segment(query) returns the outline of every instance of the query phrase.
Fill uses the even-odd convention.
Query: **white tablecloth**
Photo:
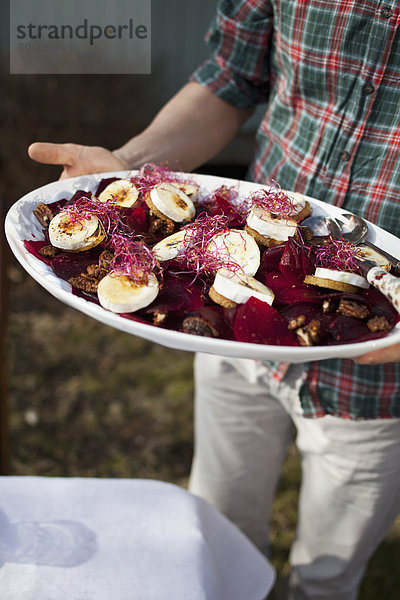
[[[236,527],[203,500],[174,485],[150,480],[92,479],[86,478],[0,477],[0,600],[263,600],[273,584],[274,572],[269,563]]]

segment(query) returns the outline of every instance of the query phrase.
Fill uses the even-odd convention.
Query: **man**
[[[302,192],[353,211],[400,236],[397,202],[400,195],[400,132],[399,125],[400,87],[400,11],[396,2],[295,0],[220,0],[218,14],[207,36],[213,55],[194,75],[192,79],[158,114],[149,127],[118,150],[63,144],[33,144],[28,151],[35,160],[64,166],[62,177],[141,166],[147,162],[168,161],[170,166],[190,171],[216,154],[236,134],[257,103],[268,102],[266,113],[258,132],[256,155],[249,174],[254,181],[276,180],[283,188]],[[190,489],[206,498],[236,522],[261,549],[267,546],[269,512],[281,466],[295,430],[302,461],[303,474],[297,532],[291,555],[292,572],[289,595],[296,600],[354,600],[369,557],[387,532],[400,507],[400,344],[350,360],[330,360],[303,365],[273,364],[203,355],[196,357],[196,412],[195,453]]]

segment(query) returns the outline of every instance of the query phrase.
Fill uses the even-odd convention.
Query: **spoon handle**
[[[375,251],[383,256],[388,259],[388,260],[392,265],[394,271],[398,276],[400,273],[400,260],[389,254],[389,253],[382,249],[376,246],[371,242],[367,240],[364,240],[363,243]]]
[[[373,267],[368,271],[367,276],[368,282],[378,289],[392,304],[400,314],[400,279],[388,273],[383,269],[379,267]]]

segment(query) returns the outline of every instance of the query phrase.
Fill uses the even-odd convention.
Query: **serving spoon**
[[[368,233],[368,225],[362,218],[350,213],[343,213],[341,216],[345,218],[345,222],[326,216],[316,216],[310,217],[302,221],[302,226],[307,226],[315,236],[323,236],[330,235],[335,239],[339,238],[357,244],[362,242],[387,258],[393,266],[393,271],[398,275],[400,271],[400,261],[386,252],[375,246],[370,242],[366,240]],[[362,273],[370,283],[384,294],[400,314],[400,279],[378,266],[372,260],[358,260]]]
[[[336,239],[343,239],[354,244],[358,244],[362,243],[369,247],[386,258],[392,265],[391,271],[398,276],[400,275],[400,260],[386,252],[386,251],[374,245],[373,243],[366,239],[369,232],[368,225],[364,219],[351,213],[344,213],[340,216],[345,219],[344,222],[335,218],[326,216],[314,216],[306,218],[301,225],[307,226],[315,236],[323,236],[330,235]]]

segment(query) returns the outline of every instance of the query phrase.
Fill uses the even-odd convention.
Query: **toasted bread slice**
[[[359,287],[351,284],[338,281],[332,279],[317,277],[313,275],[306,275],[304,281],[305,283],[313,285],[324,288],[340,291],[352,293],[356,293],[362,291]]]
[[[215,290],[213,286],[212,286],[209,291],[209,297],[216,303],[225,308],[232,308],[236,306],[236,303],[220,294]]]
[[[272,247],[287,243],[287,240],[278,240],[271,238],[266,237],[260,234],[260,233],[246,225],[244,229],[248,233],[253,237],[258,244],[268,247]]]

